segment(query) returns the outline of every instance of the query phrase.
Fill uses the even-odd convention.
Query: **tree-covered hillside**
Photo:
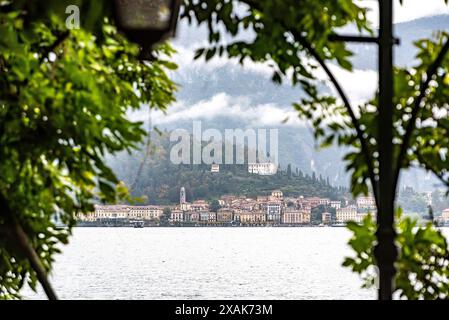
[[[146,202],[150,204],[162,204],[177,203],[179,199],[179,191],[182,186],[186,187],[187,200],[192,201],[196,199],[215,199],[225,194],[245,195],[252,197],[259,195],[267,195],[274,189],[281,189],[286,196],[319,196],[334,199],[342,199],[346,193],[345,188],[331,186],[328,180],[318,174],[306,175],[300,169],[289,166],[280,169],[277,174],[269,176],[261,176],[247,172],[247,165],[220,165],[220,173],[210,173],[211,166],[206,164],[196,165],[183,165],[173,164],[170,160],[170,148],[174,143],[170,143],[168,132],[161,135],[153,134],[150,151],[146,160],[142,166],[145,155],[143,151],[137,151],[131,154],[123,153],[109,161],[117,174],[130,188],[133,196],[147,196]]]

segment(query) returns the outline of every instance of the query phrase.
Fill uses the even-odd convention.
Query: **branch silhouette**
[[[411,117],[406,127],[406,131],[403,138],[401,148],[397,160],[395,168],[394,177],[394,190],[396,189],[399,178],[400,171],[408,148],[413,131],[416,125],[416,121],[419,114],[421,102],[425,99],[425,92],[427,89],[431,80],[436,73],[438,68],[441,64],[445,56],[449,50],[449,39],[447,39],[434,62],[431,64],[426,72],[426,79],[421,83],[418,97],[414,101],[413,110],[412,108]]]
[[[308,42],[308,41],[297,32],[292,30],[291,32],[295,38],[312,56],[320,65],[323,69],[334,86],[341,98],[347,110],[353,124],[355,128],[358,140],[360,141],[362,154],[364,155],[368,168],[369,173],[369,177],[373,190],[377,205],[377,201],[378,190],[377,183],[374,172],[373,160],[370,155],[370,154],[366,140],[363,136],[363,133],[360,127],[360,124],[352,108],[348,98],[340,84],[337,80],[332,72],[328,67],[325,62],[312,46]]]

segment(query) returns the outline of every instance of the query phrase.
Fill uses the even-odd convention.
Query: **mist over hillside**
[[[243,195],[254,198],[261,195],[269,195],[272,191],[277,189],[282,190],[285,196],[318,196],[335,200],[343,200],[350,197],[346,188],[333,186],[328,178],[319,173],[308,175],[298,168],[290,166],[279,168],[274,175],[261,175],[249,173],[246,157],[243,164],[236,164],[235,158],[232,164],[221,164],[218,172],[211,172],[211,164],[176,164],[171,161],[171,149],[178,141],[170,141],[170,132],[152,133],[152,146],[149,157],[143,162],[143,152],[136,152],[131,156],[124,152],[117,155],[113,160],[113,168],[120,180],[124,181],[129,188],[133,196],[146,196],[145,204],[170,204],[179,202],[179,192],[181,187],[185,187],[188,201],[203,199],[211,200],[216,199],[225,194]],[[249,152],[246,144],[241,146],[245,155]],[[190,135],[189,140],[191,150],[194,137]],[[205,147],[208,142],[204,142],[200,144]],[[233,151],[234,158],[237,152]],[[221,157],[224,161],[224,152]],[[147,149],[142,145],[142,150]]]
[[[279,129],[279,163],[284,167],[290,164],[308,174],[315,172],[329,178],[332,185],[347,186],[349,181],[342,158],[346,150],[335,147],[319,151],[314,141],[311,128],[305,123],[299,120],[292,107],[292,103],[298,101],[302,94],[300,88],[293,88],[288,82],[278,86],[270,80],[271,72],[269,66],[246,63],[242,66],[235,62],[222,59],[213,59],[207,63],[203,61],[193,61],[193,50],[203,45],[208,34],[203,27],[189,26],[183,21],[180,25],[174,44],[179,53],[175,58],[181,68],[171,75],[180,87],[177,97],[178,101],[164,114],[154,111],[151,116],[152,125],[162,130],[172,130],[180,127],[191,131],[192,121],[201,120],[203,129],[212,128],[220,130],[239,128],[243,129],[274,128]],[[366,100],[373,96],[377,87],[376,60],[376,46],[355,44],[350,46],[354,53],[352,60],[355,69],[353,73],[335,69],[336,76],[341,81],[353,104]],[[402,44],[396,48],[395,58],[398,65],[413,65],[415,50],[413,44],[418,38],[429,37],[437,30],[443,30],[448,27],[449,15],[441,15],[395,24],[396,34]],[[402,176],[402,185],[409,185],[420,191],[428,191],[433,189],[439,182],[420,170],[411,169]],[[141,119],[148,119],[148,111],[144,110],[137,116]],[[253,35],[244,33],[243,38]]]

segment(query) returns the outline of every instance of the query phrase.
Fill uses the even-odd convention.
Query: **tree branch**
[[[5,217],[9,221],[1,227],[0,231],[5,234],[17,245],[28,260],[32,268],[36,273],[36,275],[44,290],[49,300],[57,300],[57,297],[47,277],[46,271],[41,262],[39,257],[31,244],[27,235],[20,224],[16,222],[12,214],[6,199],[2,196],[0,196],[0,208]]]
[[[378,187],[374,172],[374,165],[366,141],[363,136],[363,133],[360,127],[360,124],[352,109],[348,99],[344,91],[335,77],[323,60],[313,47],[309,44],[307,40],[294,30],[289,30],[295,38],[317,61],[323,69],[336,89],[342,100],[354,125],[358,139],[361,145],[361,149],[368,167],[369,177],[375,198],[376,204],[378,206]],[[263,8],[260,3],[254,0],[247,0],[248,5],[258,10],[263,12]],[[284,26],[288,31],[290,28],[284,24]]]
[[[396,189],[399,178],[400,171],[410,142],[411,136],[416,125],[416,121],[419,113],[421,103],[425,97],[425,92],[427,89],[431,80],[436,73],[438,68],[441,64],[446,54],[449,50],[449,38],[445,43],[434,62],[431,64],[426,72],[426,79],[421,83],[418,97],[414,101],[413,110],[412,108],[411,117],[406,127],[406,131],[403,138],[401,147],[396,164],[395,168],[394,177],[394,190]]]
[[[363,136],[363,133],[360,127],[360,124],[356,116],[344,91],[335,77],[324,61],[312,46],[299,34],[295,31],[291,31],[296,40],[313,56],[323,69],[334,86],[341,98],[347,110],[353,124],[355,128],[358,140],[360,141],[362,154],[364,155],[368,168],[369,173],[369,177],[373,190],[377,205],[377,195],[378,193],[377,182],[375,178],[373,162],[367,145],[366,140]]]
[[[30,243],[28,237],[19,223],[13,223],[10,228],[10,233],[11,237],[15,240],[29,261],[31,266],[36,273],[36,275],[44,290],[49,300],[57,300],[57,297],[49,281],[48,282],[47,274],[36,252]]]
[[[52,52],[69,36],[70,32],[67,30],[59,34],[57,38],[53,44],[45,49],[45,50],[39,59],[39,65],[42,64],[45,58],[48,58],[48,55]]]
[[[444,173],[439,172],[433,168],[432,167],[422,156],[418,151],[415,155],[420,163],[423,164],[425,169],[433,173],[442,183],[448,187],[449,187],[449,184],[448,177],[444,175]]]

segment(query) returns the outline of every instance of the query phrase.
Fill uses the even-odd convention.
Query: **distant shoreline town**
[[[288,227],[303,226],[343,226],[350,221],[360,222],[370,213],[375,219],[376,213],[375,199],[371,196],[359,197],[354,200],[337,201],[319,197],[284,197],[282,190],[273,190],[269,196],[258,196],[254,199],[243,196],[225,195],[214,201],[196,200],[190,203],[186,201],[186,193],[183,186],[180,190],[180,199],[179,204],[166,206],[146,205],[142,206],[130,205],[95,205],[95,212],[78,216],[78,226],[125,226],[144,227],[167,226],[217,226],[221,227],[228,226],[242,227],[261,226],[284,226]],[[445,209],[439,219],[441,225],[449,223],[449,209]]]
[[[185,189],[181,187],[179,204],[166,206],[147,205],[143,206],[129,205],[95,205],[95,212],[78,216],[78,226],[129,226],[140,227],[163,226],[234,226],[238,227],[253,226],[343,226],[350,221],[361,222],[370,212],[374,218],[376,214],[375,200],[372,196],[360,197],[354,200],[337,201],[319,197],[284,197],[281,190],[273,190],[269,196],[258,196],[254,199],[241,196],[225,195],[214,201],[197,200],[190,203],[186,201],[186,194]],[[449,222],[449,209],[445,209],[441,217],[443,223]]]

